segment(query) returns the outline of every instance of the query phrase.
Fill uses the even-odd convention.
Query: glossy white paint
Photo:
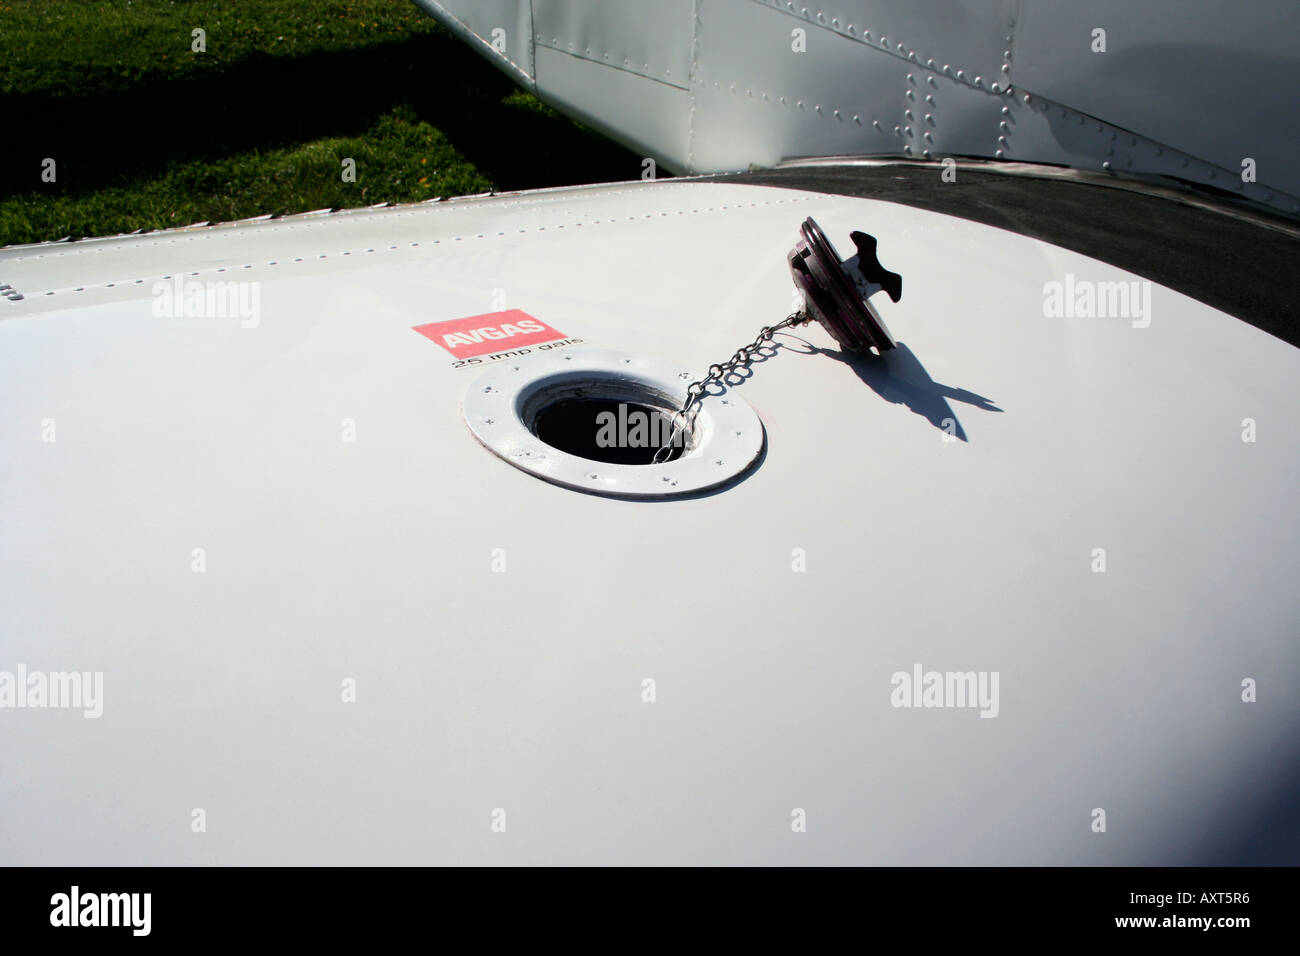
[[[831,0],[810,4],[778,0],[677,0],[667,3],[518,0],[490,13],[477,0],[415,0],[472,41],[493,17],[512,26],[520,53],[508,61],[488,50],[488,56],[543,98],[677,172],[714,172],[773,165],[785,159],[832,155],[976,156],[1181,179],[1224,189],[1286,213],[1300,212],[1300,165],[1294,145],[1300,136],[1290,104],[1300,63],[1293,40],[1300,31],[1300,5],[1276,0],[1214,0],[1191,7],[1176,0],[1034,3],[1011,0]],[[1255,161],[1251,181],[1242,181],[1245,160]]]
[[[1120,270],[1028,238],[892,204],[737,185],[667,182],[553,191],[0,251],[0,275],[25,295],[0,309],[0,670],[103,671],[103,716],[43,709],[1,710],[0,858],[9,863],[679,862],[788,863],[1181,863],[1241,860],[1257,817],[1285,786],[1300,715],[1297,477],[1300,351],[1160,286],[1150,289],[1150,321],[1045,315],[1046,283],[1136,281]],[[842,249],[853,227],[878,236],[881,262],[905,276],[903,300],[878,306],[901,346],[882,360],[847,364],[821,329],[804,331],[736,389],[767,425],[768,455],[744,481],[704,499],[635,503],[573,492],[509,467],[473,439],[460,400],[474,375],[411,327],[505,307],[524,309],[589,347],[652,355],[700,372],[791,310],[785,255],[810,214]],[[259,283],[259,319],[155,316],[153,286],[171,271]],[[892,677],[914,669],[998,672],[998,712],[892,707]],[[1242,703],[1242,679],[1259,680],[1259,702]],[[1106,809],[1107,833],[1091,832],[1094,808]],[[1258,423],[1258,441],[1242,442],[1244,418]],[[206,811],[206,833],[191,831],[193,809]],[[794,810],[806,811],[807,833],[791,832]]]

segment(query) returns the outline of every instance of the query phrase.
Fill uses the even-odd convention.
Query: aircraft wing
[[[12,863],[1195,863],[1294,862],[1297,704],[1300,516],[1295,507],[1300,350],[1178,290],[1061,246],[939,212],[803,189],[791,171],[785,186],[673,181],[583,187],[2,250],[0,274],[22,297],[0,303],[0,646],[9,683],[0,857]],[[879,307],[899,345],[882,356],[846,354],[818,325],[788,331],[705,410],[712,424],[689,454],[666,465],[617,466],[568,454],[527,431],[540,389],[644,384],[669,397],[792,308],[786,253],[809,215],[842,247],[850,230],[869,227],[904,296]],[[101,675],[100,694],[85,707],[13,706],[20,673]],[[1205,233],[1286,256],[1296,240],[1213,216]]]

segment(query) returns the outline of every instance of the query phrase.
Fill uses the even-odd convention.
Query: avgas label
[[[544,343],[551,347],[577,342],[521,310],[516,309],[417,326],[413,329],[435,342],[460,361],[455,364],[481,364],[465,361],[497,353],[527,352]]]

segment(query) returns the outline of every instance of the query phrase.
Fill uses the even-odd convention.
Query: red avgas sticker
[[[413,329],[440,345],[456,358],[466,358],[564,339],[565,335],[521,310],[517,309],[421,325]]]

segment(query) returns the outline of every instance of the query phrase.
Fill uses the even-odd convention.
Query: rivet
[[[995,151],[995,158],[1004,158],[1004,152],[1001,148]]]
[[[1111,165],[1109,161],[1104,161],[1102,164],[1102,169],[1108,171],[1111,169]]]

